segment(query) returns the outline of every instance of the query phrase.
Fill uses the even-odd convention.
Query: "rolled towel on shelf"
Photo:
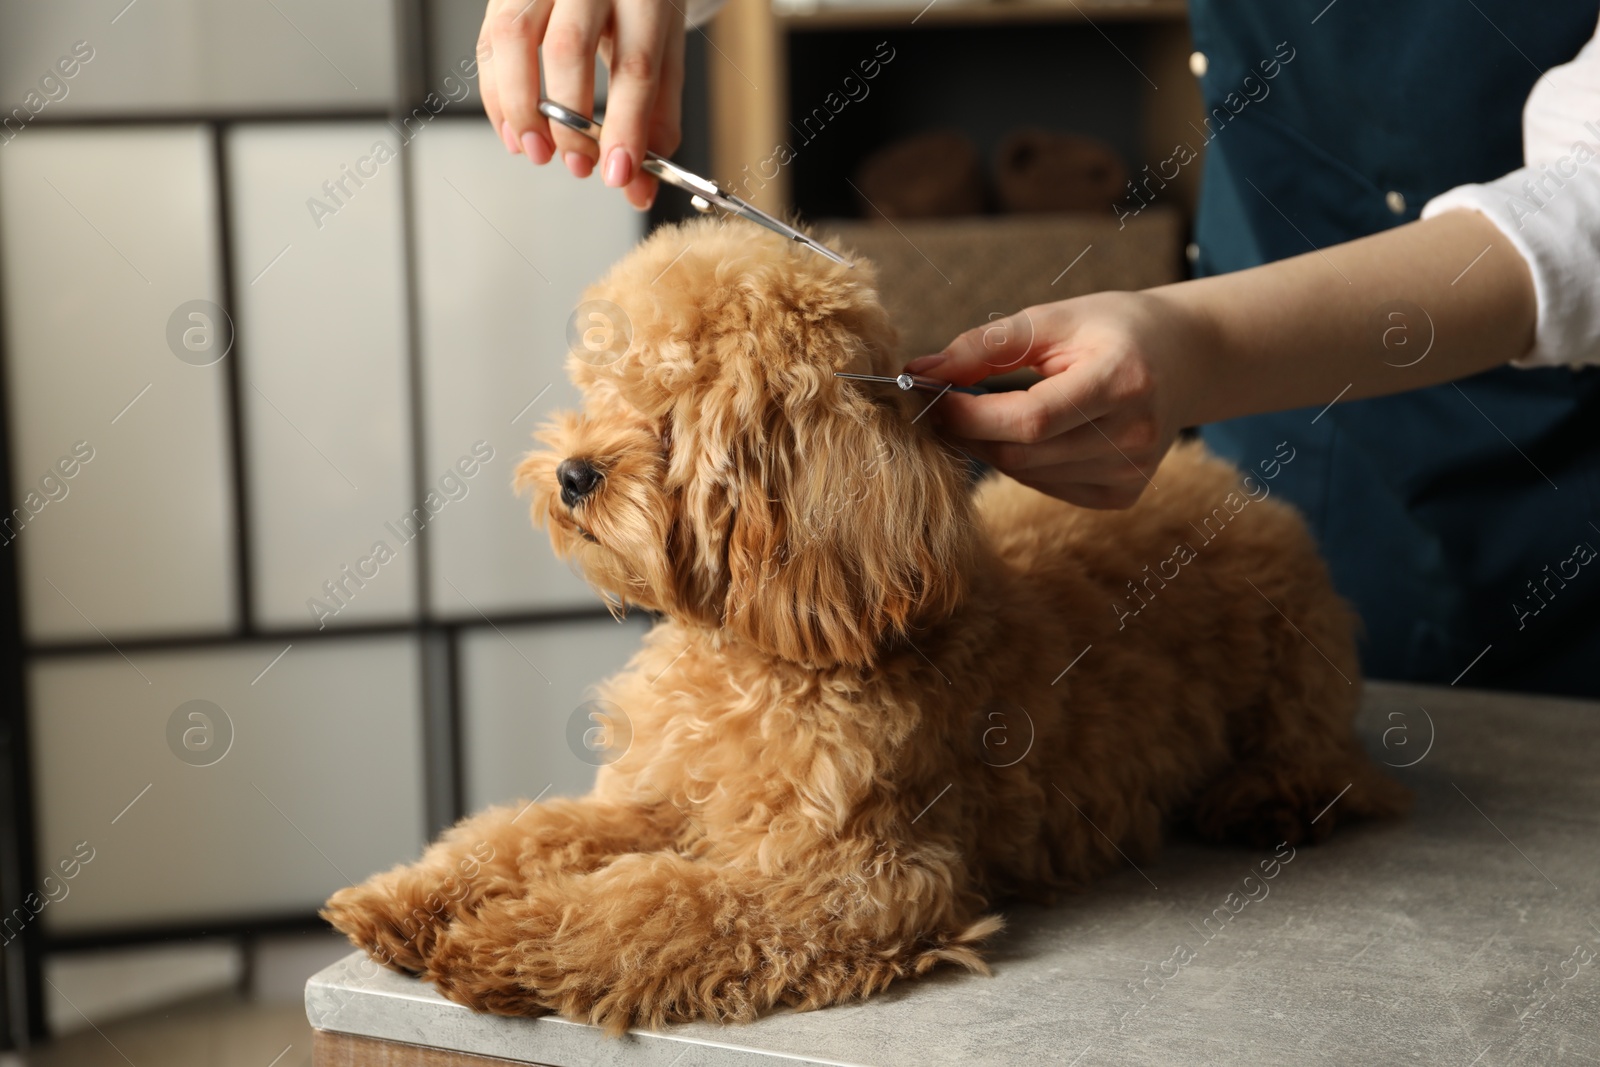
[[[1117,152],[1099,139],[1038,129],[1019,130],[1005,138],[996,154],[994,172],[1000,210],[1009,213],[1109,212],[1127,180],[1127,169]]]
[[[870,219],[882,216],[891,219],[947,218],[982,214],[985,210],[984,168],[979,150],[970,138],[956,131],[935,131],[901,139],[869,155],[856,170],[855,184],[862,199],[862,214]]]

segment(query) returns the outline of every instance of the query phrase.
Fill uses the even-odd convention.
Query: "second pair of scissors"
[[[894,376],[884,376],[845,372],[835,372],[834,377],[839,378],[881,384],[891,384],[903,391],[920,390],[940,394],[952,391],[981,396],[986,390],[975,387],[956,386],[949,382],[929,377],[904,372]]]
[[[723,189],[714,183],[648,150],[640,168],[667,183],[689,192],[695,207],[703,212],[715,207],[760,225],[847,267],[853,267],[852,263],[814,239]],[[598,142],[602,131],[601,125],[590,118],[549,100],[539,103],[539,111],[548,118]]]

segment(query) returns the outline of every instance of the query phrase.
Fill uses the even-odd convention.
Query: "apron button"
[[[1199,51],[1194,51],[1189,58],[1189,68],[1192,74],[1197,78],[1202,77],[1206,74],[1208,67],[1208,60],[1205,54]]]
[[[1194,264],[1198,262],[1200,255],[1200,248],[1197,243],[1191,242],[1186,245],[1185,252],[1186,259],[1190,264]]]
[[[1407,205],[1405,197],[1399,191],[1391,190],[1386,195],[1385,200],[1388,208],[1394,215],[1401,215],[1405,213]]]

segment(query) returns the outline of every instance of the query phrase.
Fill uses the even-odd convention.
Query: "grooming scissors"
[[[981,395],[984,391],[976,388],[956,386],[948,382],[929,377],[907,373],[902,373],[896,376],[885,376],[861,374],[848,372],[835,372],[834,377],[880,384],[891,384],[903,391],[917,389],[942,394],[947,391],[963,392],[972,395]]]
[[[854,264],[805,234],[722,189],[717,184],[647,150],[640,169],[691,194],[691,204],[702,213],[708,212],[714,207],[760,225],[790,240],[795,241],[837,263],[852,268]],[[598,142],[603,128],[598,122],[549,100],[542,100],[539,105],[540,112],[546,117]]]

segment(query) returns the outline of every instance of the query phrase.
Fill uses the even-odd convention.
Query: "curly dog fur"
[[[1294,844],[1323,837],[1340,820],[1397,814],[1407,795],[1374,768],[1352,732],[1360,686],[1352,614],[1335,594],[1303,521],[1278,500],[1245,498],[1238,472],[1190,444],[1174,449],[1135,508],[1111,512],[1079,509],[997,476],[970,490],[966,465],[917,418],[929,397],[833,378],[833,371],[897,372],[894,332],[875,294],[870,267],[847,270],[740,223],[700,222],[656,232],[588,293],[625,309],[633,339],[623,359],[569,363],[587,404],[541,431],[549,450],[527,456],[517,473],[559,554],[573,557],[607,598],[661,615],[627,669],[598,688],[631,722],[631,745],[583,797],[491,808],[451,828],[420,859],[333,895],[323,915],[382,963],[427,977],[451,1000],[506,1015],[554,1011],[613,1030],[698,1018],[745,1021],[779,1004],[805,1010],[867,995],[947,961],[987,974],[979,944],[1002,927],[990,903],[1013,895],[1043,899],[1153,851],[1167,825],[1183,821],[1208,839]],[[566,457],[587,459],[601,478],[571,507],[562,500],[556,465]],[[1216,513],[1228,524],[1171,578],[1149,576]]]

